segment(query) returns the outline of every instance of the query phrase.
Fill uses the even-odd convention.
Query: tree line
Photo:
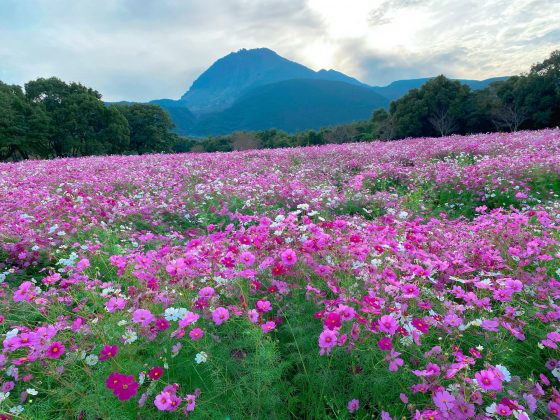
[[[107,105],[102,101],[100,92],[77,83],[66,83],[56,78],[40,78],[25,84],[24,89],[16,85],[10,85],[0,82],[0,160],[17,160],[31,158],[44,158],[133,153],[166,152],[177,142],[178,136],[170,131],[174,126],[168,114],[160,106],[145,104],[129,104]]]
[[[237,132],[230,135],[201,138],[181,137],[172,132],[174,125],[168,114],[159,105],[143,104],[120,104],[106,105],[101,99],[101,93],[77,83],[66,83],[56,78],[40,79],[28,82],[24,87],[0,83],[0,160],[11,160],[73,156],[163,152],[207,152],[302,146],[376,140],[394,140],[409,137],[444,136],[452,134],[470,134],[484,132],[556,127],[560,125],[560,51],[554,51],[547,59],[532,66],[529,72],[493,83],[483,90],[471,90],[468,86],[440,75],[391,103],[389,109],[379,109],[374,111],[370,120],[292,134],[273,129],[256,132]]]

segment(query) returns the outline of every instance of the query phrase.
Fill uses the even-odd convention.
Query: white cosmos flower
[[[98,362],[98,356],[93,354],[89,354],[85,359],[86,364],[90,366],[95,366]]]
[[[195,355],[195,362],[198,364],[204,363],[207,361],[208,357],[206,353],[205,352],[201,352]]]

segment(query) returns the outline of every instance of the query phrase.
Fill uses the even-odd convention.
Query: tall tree
[[[20,86],[12,85],[8,85],[0,82],[0,160],[13,160],[26,159],[32,156],[39,157],[44,157],[47,151],[45,149],[48,130],[48,119],[43,109],[39,106],[29,103],[26,99]]]
[[[178,141],[178,137],[169,131],[175,126],[168,114],[160,105],[146,104],[120,104],[110,107],[119,110],[126,119],[130,130],[130,144],[129,149],[140,154],[155,152],[165,152],[170,151],[174,143]]]
[[[56,78],[40,78],[25,85],[25,93],[27,98],[31,103],[42,106],[49,119],[48,147],[52,156],[76,156],[98,154],[117,153],[125,150],[129,137],[127,122],[119,113],[106,107],[101,100],[101,93],[77,83],[68,84]]]
[[[453,132],[465,133],[467,116],[471,111],[470,106],[470,88],[457,81],[452,81],[441,75],[430,80],[418,89],[413,89],[406,95],[398,100],[391,103],[390,114],[394,121],[394,137],[399,138],[417,136],[447,135]]]

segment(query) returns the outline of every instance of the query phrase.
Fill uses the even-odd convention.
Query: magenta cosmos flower
[[[403,295],[404,298],[415,298],[419,296],[419,289],[417,285],[412,283],[408,284],[404,284],[401,288]]]
[[[114,358],[116,355],[118,351],[118,346],[116,345],[105,345],[101,351],[100,350],[100,355],[99,360],[103,361],[109,358]]]
[[[189,332],[189,334],[190,338],[194,341],[201,339],[204,335],[204,333],[202,329],[198,328],[195,328]]]
[[[388,315],[385,315],[380,318],[378,322],[379,330],[382,332],[388,333],[388,334],[392,335],[396,332],[398,328],[398,324],[396,320],[392,317]]]
[[[226,308],[222,307],[219,307],[214,310],[212,314],[212,318],[216,325],[221,325],[221,324],[229,319],[229,312]]]
[[[46,354],[48,358],[52,359],[56,359],[60,358],[60,357],[63,353],[64,355],[65,347],[60,341],[57,341],[52,343],[48,349]]]
[[[168,329],[169,325],[169,322],[164,318],[158,318],[155,323],[156,327],[159,331],[163,331]]]
[[[392,343],[390,338],[386,337],[382,337],[378,342],[378,346],[381,350],[388,351],[392,349],[393,347]]]
[[[261,327],[264,333],[267,333],[275,329],[276,325],[277,324],[273,321],[269,321],[265,323],[261,326]]]
[[[326,317],[324,322],[324,326],[328,328],[329,330],[333,330],[341,326],[341,318],[339,314],[337,313],[328,313]]]
[[[106,381],[106,386],[113,391],[114,395],[116,395],[120,401],[129,400],[132,396],[136,395],[139,384],[134,380],[134,376],[130,375],[131,376],[124,375],[118,372],[114,372],[108,377]]]
[[[259,313],[265,313],[271,311],[272,309],[271,303],[267,300],[258,300],[256,303],[256,307]]]
[[[290,266],[294,265],[297,261],[297,257],[295,253],[292,249],[288,249],[281,253],[281,259],[284,266]]]
[[[149,378],[153,380],[158,380],[163,374],[163,368],[160,367],[160,366],[156,366],[151,369],[150,370],[148,374]]]

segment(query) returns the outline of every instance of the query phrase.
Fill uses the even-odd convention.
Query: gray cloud
[[[382,0],[365,15],[356,15],[356,28],[364,21],[363,33],[348,35],[333,31],[331,26],[337,12],[328,16],[329,8],[337,3],[331,0],[187,0],[0,0],[0,80],[20,84],[37,77],[57,76],[65,80],[80,81],[99,90],[107,100],[146,100],[163,97],[178,98],[186,91],[196,76],[221,56],[242,48],[269,47],[284,56],[312,67],[317,64],[305,52],[310,45],[321,44],[330,50],[332,67],[373,84],[384,84],[396,79],[422,77],[443,73],[453,77],[478,78],[517,73],[546,57],[560,42],[560,2],[552,0]],[[381,29],[398,39],[405,33],[404,42],[392,42],[392,37],[378,40],[367,35]],[[410,25],[402,25],[402,17],[406,12],[422,20]],[[351,0],[346,7],[350,9],[369,3],[365,0]],[[350,20],[349,33],[354,28]]]

